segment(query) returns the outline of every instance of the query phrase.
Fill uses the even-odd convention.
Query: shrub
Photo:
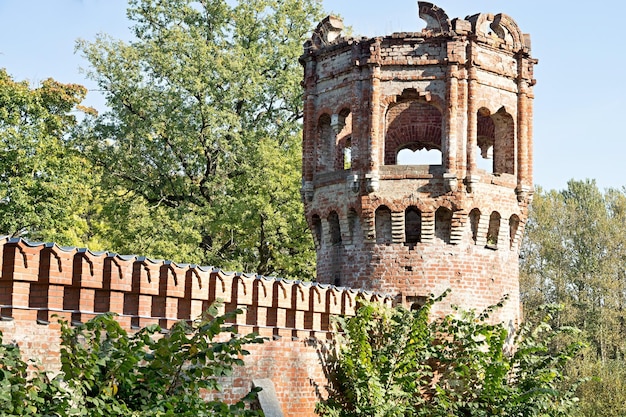
[[[0,333],[0,407],[3,416],[250,416],[261,415],[256,411],[250,410],[247,405],[257,397],[254,390],[236,404],[228,405],[220,401],[206,401],[204,395],[208,391],[220,390],[220,378],[230,375],[235,367],[243,364],[242,355],[246,355],[245,344],[263,342],[256,334],[238,336],[227,322],[242,311],[218,315],[215,304],[200,318],[192,322],[181,321],[165,332],[158,325],[149,326],[130,336],[119,324],[113,314],[100,315],[84,324],[73,327],[61,319],[61,372],[51,379],[46,372],[36,369],[29,374],[27,362],[22,360],[18,345],[3,344]]]
[[[440,299],[431,298],[422,308],[412,311],[399,307],[391,309],[378,304],[364,302],[354,317],[339,320],[337,337],[326,358],[329,368],[330,382],[328,399],[317,404],[317,411],[322,416],[334,417],[467,416],[569,416],[577,407],[575,392],[577,385],[568,380],[563,371],[565,366],[583,346],[576,336],[578,332],[571,328],[553,328],[548,323],[554,308],[545,307],[538,325],[523,324],[513,337],[503,325],[489,323],[488,319],[495,306],[478,315],[473,312],[458,312],[430,322],[429,315],[432,304]],[[558,353],[551,349],[555,340],[569,340]]]

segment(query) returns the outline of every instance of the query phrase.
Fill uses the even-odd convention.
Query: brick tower
[[[430,293],[437,295],[449,288],[453,292],[436,308],[446,312],[450,303],[480,310],[499,301],[506,293],[510,297],[497,318],[511,324],[519,318],[519,246],[532,194],[532,106],[533,66],[537,61],[530,56],[530,37],[521,33],[516,23],[506,14],[481,14],[450,20],[443,10],[427,2],[419,2],[419,15],[427,26],[418,33],[395,33],[389,36],[357,39],[342,37],[342,20],[331,16],[323,20],[305,45],[301,62],[304,68],[303,198],[307,220],[313,233],[317,251],[317,276],[318,282],[395,294],[405,305],[419,302]]]

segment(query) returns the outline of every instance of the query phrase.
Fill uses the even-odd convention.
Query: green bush
[[[373,303],[363,303],[355,317],[340,320],[338,339],[326,356],[330,374],[329,398],[317,404],[317,411],[322,416],[334,417],[467,416],[569,416],[576,410],[577,402],[575,395],[577,384],[568,380],[563,371],[565,366],[583,346],[576,338],[577,330],[570,328],[552,328],[548,323],[554,309],[544,308],[538,325],[524,324],[512,338],[505,327],[488,323],[488,317],[493,308],[480,315],[461,311],[433,321],[429,320],[430,308],[437,299],[430,299],[425,306],[415,311],[410,311],[400,307],[392,309]],[[570,341],[556,353],[551,347],[557,338],[562,341],[565,337]]]
[[[241,356],[249,353],[243,347],[249,343],[262,343],[262,339],[254,334],[243,336],[233,334],[233,327],[225,323],[240,311],[217,316],[217,306],[212,306],[203,317],[191,323],[180,321],[166,332],[156,325],[146,327],[131,336],[119,325],[113,314],[101,315],[84,324],[73,327],[61,319],[61,373],[50,379],[47,373],[38,369],[29,373],[27,363],[22,360],[18,345],[3,344],[0,332],[0,412],[2,416],[256,416],[261,412],[251,410],[247,405],[256,398],[256,391],[252,391],[238,403],[231,405],[218,401],[206,401],[203,395],[210,391],[220,390],[219,378],[231,375],[234,367],[244,365]]]

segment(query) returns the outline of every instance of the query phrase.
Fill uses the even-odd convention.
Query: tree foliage
[[[626,352],[624,310],[626,306],[626,228],[626,191],[612,189],[600,191],[594,181],[575,181],[571,180],[563,191],[538,191],[535,195],[522,249],[521,276],[520,282],[525,311],[531,311],[543,303],[560,303],[564,308],[554,317],[553,324],[575,326],[582,330],[583,334],[590,346],[583,358],[572,362],[568,370],[570,374],[590,378],[590,381],[580,386],[581,409],[586,416],[620,415],[626,400],[623,383],[618,382],[619,376],[624,375],[624,368],[621,364]]]
[[[85,87],[75,84],[63,84],[51,79],[46,80],[34,89],[26,81],[16,82],[4,69],[0,69],[0,233],[15,236],[25,236],[32,240],[43,239],[53,240],[63,244],[90,243],[98,249],[97,239],[93,239],[89,219],[94,211],[92,203],[99,172],[90,170],[88,162],[76,152],[67,146],[67,137],[77,123],[75,112],[93,112],[79,105],[87,93]]]
[[[302,106],[298,58],[305,38],[321,15],[320,2],[316,0],[242,0],[234,3],[223,0],[132,0],[128,11],[135,37],[129,44],[101,35],[93,42],[79,42],[78,48],[92,65],[87,75],[96,81],[106,96],[109,111],[85,124],[77,142],[85,154],[105,171],[108,190],[117,190],[105,209],[117,222],[110,235],[116,249],[241,270],[299,278],[312,277],[314,261],[313,247],[299,199]]]
[[[570,181],[567,189],[559,192],[538,193],[533,203],[531,218],[526,228],[527,236],[522,249],[522,296],[526,309],[533,309],[535,305],[550,302],[563,304],[566,308],[555,318],[559,323],[577,326],[584,331],[598,356],[603,360],[624,358],[626,346],[622,335],[625,329],[623,313],[626,303],[626,271],[623,266],[626,261],[626,234],[623,226],[626,221],[626,194],[616,190],[601,192],[593,181]]]
[[[563,371],[565,366],[582,347],[573,328],[554,328],[550,324],[554,309],[543,309],[538,325],[524,324],[513,338],[501,324],[494,325],[488,322],[489,310],[479,315],[469,312],[460,312],[429,322],[429,309],[436,300],[431,299],[425,306],[415,311],[409,311],[401,307],[390,309],[377,304],[364,303],[355,316],[339,321],[342,335],[328,358],[331,382],[329,399],[318,404],[318,410],[322,416],[352,417],[449,416],[571,416],[577,403],[574,394],[575,385],[569,382]],[[566,338],[570,341],[558,352],[553,352],[553,343],[560,338]]]
[[[243,364],[242,356],[248,354],[243,345],[250,343],[261,343],[262,339],[254,334],[239,336],[232,334],[233,328],[225,323],[241,310],[218,316],[216,306],[212,306],[206,314],[191,324],[181,320],[164,334],[158,326],[149,326],[132,335],[121,328],[112,314],[99,316],[82,325],[72,327],[61,320],[61,373],[51,379],[44,371],[37,371],[29,378],[27,364],[21,359],[19,347],[11,344],[3,344],[0,336],[0,408],[3,416],[191,416],[257,416],[259,412],[251,410],[248,405],[256,398],[256,390],[235,404],[228,405],[220,401],[206,401],[202,393],[221,390],[220,377],[229,376],[235,367]]]

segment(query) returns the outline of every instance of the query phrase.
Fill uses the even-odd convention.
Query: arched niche
[[[471,234],[471,238],[474,244],[476,244],[478,240],[478,233],[481,213],[478,208],[475,208],[470,211],[469,216],[470,230]]]
[[[348,216],[347,214],[349,233],[350,239],[353,244],[357,242],[362,240],[362,231],[361,226],[360,219],[356,211],[352,208],[348,210]]]
[[[392,231],[391,214],[391,210],[386,206],[381,206],[376,209],[375,214],[375,223],[376,243],[392,243]]]
[[[340,227],[339,216],[335,211],[331,211],[328,217],[329,237],[330,245],[334,246],[342,243],[341,231]]]
[[[501,221],[501,215],[497,211],[493,211],[490,216],[489,221],[489,225],[487,235],[487,248],[497,249],[498,245],[499,234]]]
[[[422,225],[421,212],[418,208],[414,206],[409,206],[405,211],[405,243],[409,244],[413,244],[421,242],[421,231]]]
[[[445,207],[439,207],[435,213],[435,238],[440,240],[447,244],[451,243],[451,232],[452,214],[452,210]]]
[[[520,219],[518,215],[514,214],[509,218],[509,238],[510,248],[513,249],[515,245],[516,241],[516,238],[520,223]]]
[[[322,245],[322,226],[321,219],[319,215],[316,214],[312,216],[311,221],[312,226],[311,229],[313,233],[314,242],[317,248],[320,248]]]

